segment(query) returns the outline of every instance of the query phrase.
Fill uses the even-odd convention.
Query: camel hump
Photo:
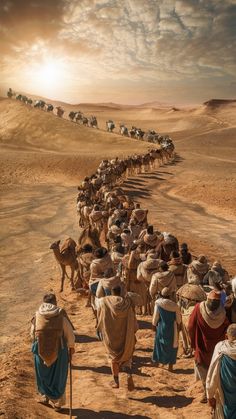
[[[73,254],[75,255],[76,243],[73,239],[69,237],[70,238],[67,238],[64,242],[61,247],[61,253],[65,253],[65,252],[69,251]]]

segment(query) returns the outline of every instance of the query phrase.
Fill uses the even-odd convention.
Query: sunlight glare
[[[32,69],[29,70],[29,76],[31,84],[36,88],[44,90],[47,89],[51,91],[58,89],[65,83],[66,79],[66,71],[64,63],[58,59],[45,59],[43,63],[35,65]]]

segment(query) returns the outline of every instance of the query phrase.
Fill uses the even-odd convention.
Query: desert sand
[[[111,104],[100,104],[62,105],[67,111],[80,109],[87,115],[97,115],[99,130],[87,128],[8,99],[0,99],[1,191],[1,304],[0,308],[1,346],[1,367],[0,376],[1,396],[0,415],[5,418],[54,418],[63,416],[35,402],[36,393],[29,335],[30,321],[45,291],[54,290],[59,296],[59,304],[65,307],[70,315],[78,333],[73,373],[73,416],[79,418],[104,419],[184,418],[193,417],[210,418],[210,408],[199,403],[201,395],[200,386],[194,382],[193,369],[193,360],[178,359],[175,375],[163,369],[154,369],[150,363],[153,340],[149,317],[139,317],[140,326],[135,354],[135,391],[128,394],[122,381],[120,391],[110,388],[110,371],[102,344],[95,339],[94,320],[90,309],[86,308],[84,299],[71,292],[67,281],[64,293],[59,295],[60,277],[59,268],[48,246],[55,240],[70,236],[77,240],[79,233],[78,219],[76,213],[76,188],[82,178],[95,170],[102,158],[126,155],[148,149],[151,144],[119,136],[117,127],[113,134],[105,132],[105,121],[112,118],[117,124],[124,121],[128,126],[135,125],[145,130],[151,128],[170,135],[175,143],[177,155],[175,163],[163,166],[154,172],[140,175],[125,182],[125,188],[144,207],[149,209],[150,219],[159,230],[172,232],[182,241],[187,241],[193,254],[205,253],[211,261],[219,259],[233,276],[236,271],[235,245],[236,241],[236,154],[235,148],[236,130],[236,102],[211,101],[201,106],[193,108],[163,107],[155,103],[136,107]],[[68,409],[64,409],[64,417],[68,414]]]

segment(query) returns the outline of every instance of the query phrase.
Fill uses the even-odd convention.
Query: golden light
[[[52,92],[60,89],[63,84],[65,84],[67,77],[67,73],[65,65],[61,60],[57,59],[47,58],[42,62],[34,65],[28,69],[28,82],[34,89],[37,88],[37,90],[42,90],[43,94],[46,91]]]

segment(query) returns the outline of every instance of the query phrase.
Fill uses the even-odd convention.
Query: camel
[[[59,106],[57,106],[56,109],[56,115],[61,118],[62,118],[65,111]]]
[[[78,111],[79,112],[75,112],[75,116],[74,116],[76,124],[77,123],[82,123],[83,116],[82,112]]]
[[[88,118],[84,116],[83,116],[81,121],[82,123],[82,125],[87,126],[88,126]]]
[[[70,117],[68,118],[72,121],[73,121],[76,115],[76,112],[72,111],[71,111],[68,116]]]
[[[106,128],[108,132],[113,132],[114,128],[115,128],[115,124],[114,123],[112,120],[108,120],[107,122],[106,120]]]
[[[97,118],[96,117],[92,115],[89,119],[88,117],[88,126],[94,128],[98,128]]]
[[[46,103],[45,108],[47,112],[52,112],[54,108],[55,107],[51,104],[47,104]]]
[[[123,136],[129,136],[128,128],[123,124],[120,124],[120,128],[119,133]]]
[[[89,226],[84,228],[81,233],[78,240],[78,244],[76,249],[77,253],[77,256],[80,252],[80,249],[86,245],[86,244],[90,244],[93,248],[94,249],[101,247],[100,238],[100,236],[98,231],[96,228],[92,228],[90,224]]]
[[[60,266],[62,271],[60,292],[62,292],[64,287],[65,274],[66,275],[68,276],[66,272],[66,266],[70,266],[71,270],[71,278],[70,276],[71,289],[73,290],[75,289],[74,282],[74,274],[77,269],[78,271],[78,262],[76,256],[76,243],[73,239],[69,238],[68,238],[63,244],[60,249],[60,240],[57,241],[51,244],[50,249],[52,249],[54,253],[54,255]]]
[[[8,92],[7,90],[7,97],[11,99],[13,97],[14,93],[13,94],[12,88],[9,88]]]
[[[44,108],[46,103],[44,102],[46,101],[40,100],[35,100],[34,108],[42,109]]]

